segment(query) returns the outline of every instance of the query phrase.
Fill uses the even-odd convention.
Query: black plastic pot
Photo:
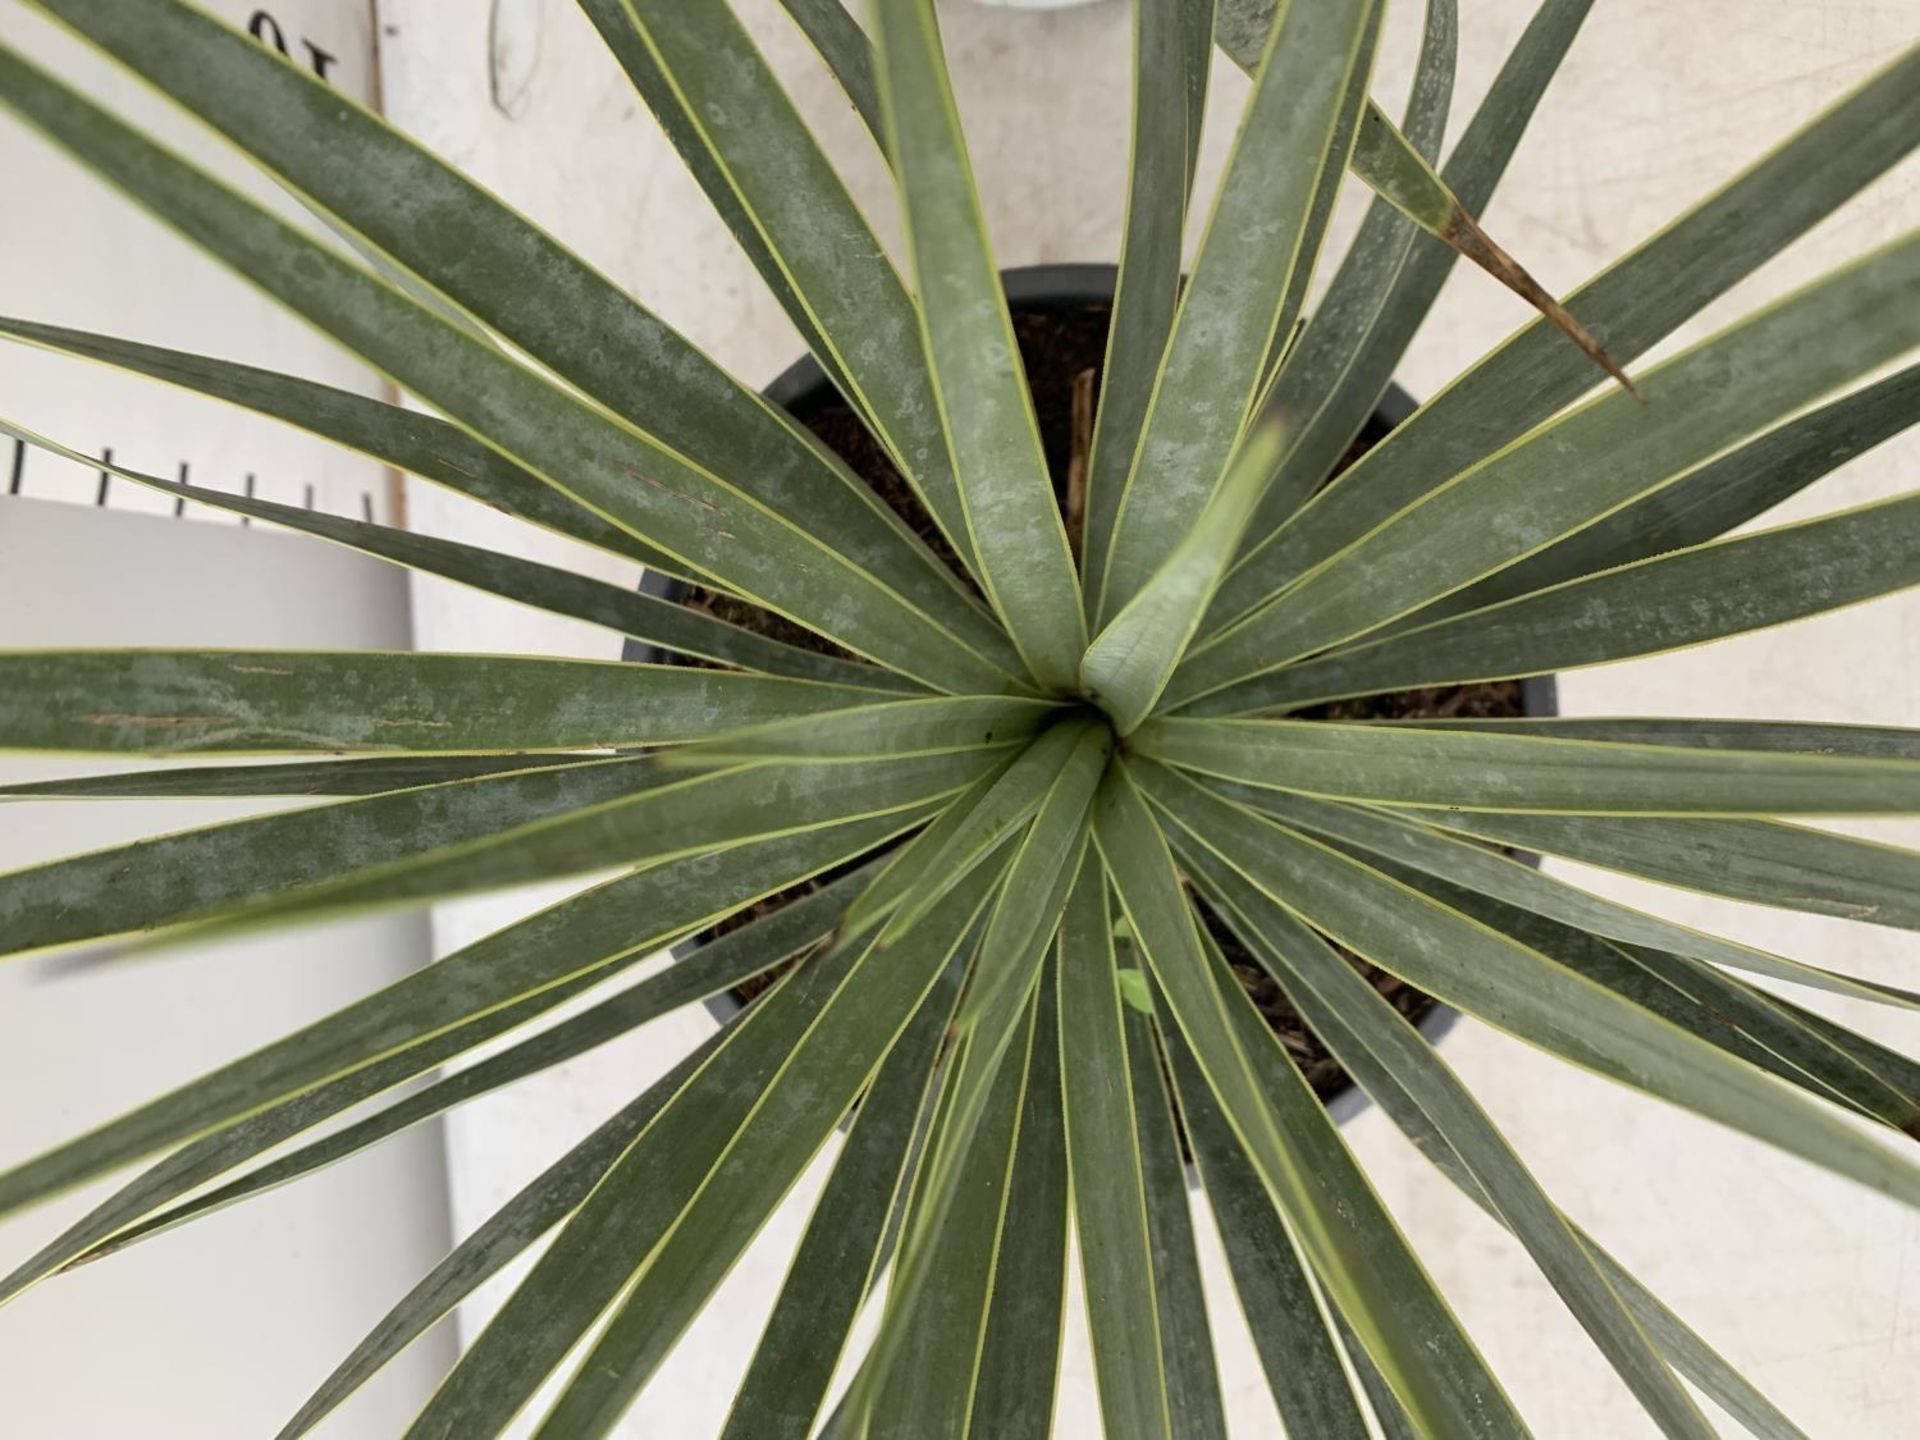
[[[1103,264],[1049,264],[1015,268],[1002,273],[1006,293],[1011,306],[1027,311],[1070,310],[1112,299],[1117,274],[1114,266]],[[804,356],[774,379],[763,392],[767,398],[803,422],[819,408],[839,397],[813,358]],[[1385,431],[1409,417],[1417,405],[1398,385],[1390,385],[1373,412],[1372,423]],[[1523,681],[1523,710],[1532,717],[1557,714],[1557,691],[1552,676]],[[1326,1100],[1327,1112],[1339,1123],[1351,1118],[1369,1103],[1364,1091],[1352,1083]],[[1458,1012],[1437,1002],[1416,1024],[1429,1043],[1436,1043],[1454,1024]],[[681,580],[650,571],[641,579],[642,592],[673,600],[682,599],[688,590]],[[724,1022],[738,1012],[741,1004],[728,992],[707,1001],[710,1012]],[[657,661],[661,653],[643,642],[628,640],[623,653],[628,661]],[[1525,856],[1532,863],[1538,863],[1538,856]]]

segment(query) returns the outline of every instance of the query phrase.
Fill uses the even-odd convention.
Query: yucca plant
[[[593,871],[614,877],[0,1176],[0,1214],[139,1162],[149,1167],[11,1273],[0,1295],[258,1193],[752,976],[777,975],[758,999],[526,1188],[406,1295],[284,1428],[299,1436],[482,1282],[551,1232],[551,1242],[407,1433],[494,1436],[560,1371],[539,1436],[607,1434],[815,1154],[840,1150],[734,1403],[725,1436],[1030,1437],[1050,1428],[1068,1266],[1084,1281],[1103,1434],[1132,1440],[1223,1435],[1179,1147],[1189,1147],[1278,1407],[1292,1436],[1512,1437],[1527,1429],[1221,952],[1237,945],[1436,1167],[1517,1238],[1663,1434],[1712,1435],[1688,1381],[1759,1437],[1803,1433],[1546,1196],[1470,1094],[1351,956],[1550,1053],[1909,1203],[1920,1203],[1920,1065],[1777,994],[1772,982],[1910,1008],[1920,996],[1663,921],[1525,864],[1538,851],[1764,904],[1920,929],[1920,855],[1780,818],[1920,812],[1920,731],[1730,720],[1301,718],[1320,702],[1530,676],[1694,645],[1865,600],[1920,580],[1920,495],[1723,538],[1919,415],[1920,367],[1875,377],[1920,342],[1920,234],[1910,234],[1618,384],[1618,373],[1920,142],[1920,50],[1910,51],[1557,307],[1474,224],[1590,4],[1546,0],[1438,172],[1453,75],[1454,0],[1428,0],[1420,72],[1398,125],[1365,98],[1385,0],[1137,0],[1132,180],[1110,337],[1088,444],[1057,501],[972,184],[930,0],[873,0],[865,29],[830,0],[786,0],[879,138],[897,179],[908,242],[897,270],[724,0],[580,1],[845,400],[913,489],[952,565],[834,455],[553,239],[325,84],[180,0],[34,0],[230,140],[350,240],[352,254],[254,205],[16,53],[0,50],[0,103],[447,419],[239,365],[12,318],[5,335],[236,402],[813,632],[820,646],[464,544],[114,472],[629,635],[698,666],[411,654],[33,651],[0,655],[0,745],[64,753],[306,756],[16,786],[33,795],[326,796],[331,800],[0,875],[4,951],[206,935]],[[1460,250],[1546,310],[1330,482]],[[1203,235],[1182,271],[1199,110],[1214,33],[1254,81]],[[1351,170],[1380,194],[1309,318],[1303,304],[1336,192]],[[872,1294],[883,1322],[864,1354],[848,1338]],[[642,959],[717,934],[635,984]],[[401,1089],[489,1041],[487,1058]]]

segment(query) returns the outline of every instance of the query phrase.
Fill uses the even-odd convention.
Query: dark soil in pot
[[[1096,396],[1109,319],[1111,274],[1102,267],[1044,267],[1008,276],[1014,324],[1058,498],[1064,500],[1074,443],[1076,379],[1091,372]],[[928,515],[854,412],[824,380],[798,386],[791,371],[768,392],[838,455],[959,573],[958,562]],[[1339,1110],[1358,1099],[1352,1082],[1262,969],[1216,917],[1206,913],[1207,923],[1252,999],[1322,1100]],[[1507,717],[1525,714],[1527,697],[1518,681],[1412,691],[1336,702],[1297,711],[1301,717],[1345,720],[1440,717]],[[668,582],[658,589],[683,603],[788,642],[829,653],[845,653],[780,617],[703,588]],[[1341,954],[1407,1017],[1432,1036],[1449,1013],[1432,998],[1336,945]],[[1388,396],[1335,470],[1344,469],[1380,439],[1412,407],[1395,391]],[[708,933],[720,935],[834,878],[834,873],[763,900]],[[732,995],[745,1003],[772,983],[777,971],[737,986]],[[1064,284],[1044,271],[1058,268],[1073,277]],[[1085,400],[1079,433],[1086,434]],[[676,663],[704,664],[671,656]],[[1055,294],[1044,293],[1050,278]]]

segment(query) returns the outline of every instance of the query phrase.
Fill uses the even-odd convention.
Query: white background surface
[[[448,1245],[442,1146],[430,1125],[311,1177],[42,1284],[0,1311],[0,1435],[21,1440],[263,1440]],[[420,915],[392,915],[189,948],[81,972],[32,956],[0,968],[0,1168],[40,1152],[397,978],[425,958],[429,941]],[[0,647],[126,644],[403,648],[408,638],[400,573],[332,546],[283,535],[0,496]],[[272,801],[0,802],[0,870],[248,813]],[[450,1336],[430,1336],[316,1434],[336,1440],[374,1440],[399,1434],[452,1355]],[[124,1174],[0,1223],[0,1272],[14,1266],[116,1188]],[[0,755],[0,776],[11,782],[87,771],[69,757]],[[130,768],[104,760],[95,771]]]
[[[1547,1061],[1469,1021],[1444,1048],[1560,1201],[1821,1439],[1902,1440],[1920,1421],[1920,1221],[1847,1185]],[[582,20],[563,0],[378,0],[387,108],[395,120],[544,223],[755,384],[796,356],[798,344]],[[1491,229],[1553,289],[1568,289],[1706,192],[1920,33],[1918,0],[1610,0],[1596,9],[1486,218]],[[1127,146],[1125,6],[1111,3],[1043,17],[941,5],[1001,263],[1114,258]],[[1636,1440],[1652,1431],[1521,1256],[1369,1113],[1348,1132],[1387,1198],[1543,1440]],[[1712,648],[1564,678],[1563,706],[1572,713],[1754,714],[1920,725],[1920,607],[1911,596]],[[709,1022],[693,1010],[453,1117],[448,1129],[454,1229],[462,1234],[565,1146],[668,1065]],[[621,1434],[694,1436],[713,1431],[817,1181],[818,1166],[637,1404]],[[1807,959],[1911,984],[1920,956],[1915,937],[1735,906],[1621,880],[1594,880],[1608,891]],[[1663,351],[1920,221],[1920,171],[1910,162],[1690,326]],[[619,642],[601,632],[425,582],[415,587],[417,637],[425,647],[611,655]],[[740,0],[886,234],[896,229],[882,171],[855,118],[766,0]],[[1516,304],[1471,275],[1458,275],[1401,371],[1402,384],[1425,395],[1525,318]],[[419,527],[565,560],[625,583],[631,571],[415,485],[410,512]],[[1455,134],[1532,8],[1530,0],[1465,0]],[[1908,436],[1823,483],[1785,514],[1838,508],[1913,485],[1920,441]],[[1278,1434],[1263,1381],[1233,1329],[1229,1290],[1218,1322],[1236,1436]],[[525,896],[447,906],[434,918],[443,950],[527,908]],[[1390,20],[1377,94],[1402,92],[1417,33],[1417,7],[1401,3]],[[1087,1434],[1091,1390],[1084,1360],[1069,1352],[1059,1434]],[[1917,1054],[1920,1024],[1839,1005],[1832,1011]],[[159,315],[157,337],[258,358],[196,329],[204,315]],[[69,263],[111,268],[116,251],[96,240]],[[496,1285],[462,1316],[468,1334],[502,1293]],[[1224,73],[1215,98],[1230,106],[1244,82]],[[1212,126],[1204,148],[1217,164],[1228,127]],[[99,314],[36,311],[83,324]],[[1913,825],[1875,830],[1920,839]]]

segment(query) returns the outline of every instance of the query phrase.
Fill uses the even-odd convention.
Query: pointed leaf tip
[[[1594,335],[1483,229],[1456,201],[1439,237],[1531,305],[1575,343],[1630,394],[1645,404],[1645,398],[1621,365],[1604,348]]]

